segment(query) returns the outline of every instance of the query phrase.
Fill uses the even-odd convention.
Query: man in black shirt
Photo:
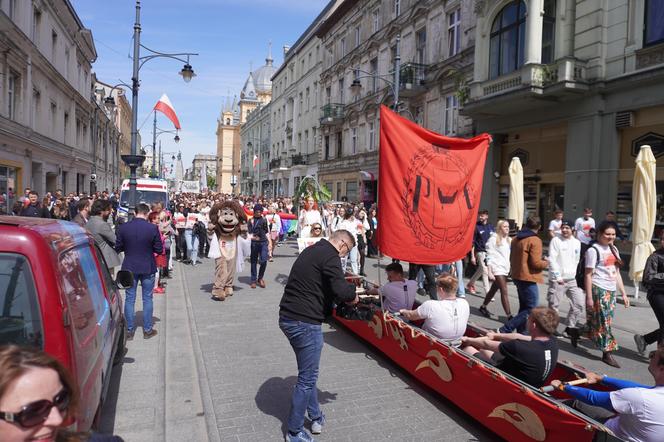
[[[335,302],[357,303],[358,299],[355,290],[355,286],[345,280],[340,258],[347,256],[355,244],[355,239],[347,230],[338,230],[330,235],[329,241],[324,239],[305,249],[298,257],[292,268],[280,303],[279,326],[288,339],[295,353],[298,367],[298,379],[293,392],[286,436],[287,442],[304,442],[314,440],[303,428],[306,411],[311,422],[311,430],[313,434],[321,434],[325,419],[318,402],[316,385],[323,342],[321,323],[331,314]]]
[[[28,203],[24,205],[20,212],[20,216],[32,217],[47,218],[51,218],[48,208],[42,206],[39,201],[39,194],[35,191],[29,191],[28,196]]]
[[[537,307],[532,309],[527,321],[527,327],[530,335],[528,336],[517,333],[497,333],[489,332],[486,336],[477,338],[462,337],[462,350],[495,365],[507,373],[537,388],[541,387],[552,372],[557,363],[558,352],[557,341],[553,334],[557,328],[559,320],[558,314],[553,309],[546,307]]]
[[[250,257],[251,267],[251,289],[256,288],[256,284],[265,289],[264,276],[268,260],[271,256],[271,239],[269,235],[269,226],[267,220],[262,216],[263,212],[263,205],[257,204],[253,208],[254,213],[253,217],[248,224],[248,233],[251,239],[251,253]],[[257,273],[257,266],[260,261],[260,266]]]

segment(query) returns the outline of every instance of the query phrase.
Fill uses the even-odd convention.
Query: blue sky
[[[182,151],[185,169],[190,166],[195,153],[213,154],[216,150],[216,120],[227,96],[239,95],[252,64],[254,70],[264,64],[268,49],[268,42],[272,41],[274,63],[277,67],[283,60],[282,45],[292,45],[323,8],[328,0],[142,0],[141,5],[141,43],[154,50],[162,52],[192,52],[201,54],[191,58],[191,64],[197,76],[187,85],[178,74],[183,63],[165,58],[148,61],[140,71],[139,113],[138,119],[143,145],[152,143],[152,119],[149,113],[163,92],[167,94],[176,110],[182,127],[180,143],[176,145],[169,134],[159,136],[164,151]],[[92,30],[98,56],[93,68],[100,80],[113,85],[121,81],[130,83],[132,67],[132,39],[135,14],[135,0],[70,0],[84,25]],[[170,122],[162,115],[158,113],[158,127],[172,130]]]

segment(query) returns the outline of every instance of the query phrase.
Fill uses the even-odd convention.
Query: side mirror
[[[122,288],[126,289],[132,287],[134,283],[134,277],[132,272],[127,270],[120,270],[117,274],[116,279],[116,283]]]

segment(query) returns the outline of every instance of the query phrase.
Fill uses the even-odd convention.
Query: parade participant
[[[186,261],[187,257],[186,247],[185,232],[186,219],[185,210],[185,205],[179,202],[173,216],[173,220],[175,225],[176,235],[176,261]]]
[[[357,237],[359,260],[359,275],[366,276],[364,270],[366,254],[367,244],[366,232],[371,228],[368,221],[366,212],[363,210],[358,210],[356,218],[357,232]]]
[[[496,366],[507,373],[537,388],[543,385],[557,364],[558,352],[557,340],[553,337],[553,333],[557,328],[559,321],[558,315],[554,310],[547,307],[536,307],[531,310],[526,322],[529,335],[525,335],[517,333],[497,333],[489,332],[486,336],[474,338],[468,337],[462,337],[462,350]]]
[[[602,362],[614,367],[621,368],[611,353],[618,350],[618,344],[612,332],[612,327],[616,298],[616,290],[620,290],[626,309],[629,304],[620,273],[620,268],[623,264],[618,251],[613,244],[615,237],[615,229],[611,224],[602,222],[597,230],[597,243],[593,245],[586,251],[585,262],[585,284],[587,323],[589,331],[589,337],[599,349],[603,351]]]
[[[321,410],[318,401],[316,385],[319,371],[320,359],[323,346],[322,322],[332,314],[334,302],[344,302],[357,303],[358,299],[355,290],[355,285],[347,282],[344,277],[339,258],[347,255],[355,245],[355,236],[345,230],[338,230],[332,234],[328,240],[323,239],[303,250],[293,265],[280,304],[279,325],[295,353],[298,369],[298,379],[293,391],[287,425],[286,442],[305,442],[314,440],[303,428],[306,411],[311,422],[311,431],[315,434],[320,434],[325,423],[325,416]]]
[[[170,279],[170,273],[172,270],[172,264],[173,256],[171,252],[176,234],[175,230],[172,225],[170,213],[164,210],[160,214],[160,220],[159,229],[164,238],[164,245],[166,257],[166,265],[163,270],[162,277],[165,279]]]
[[[392,263],[385,266],[388,282],[381,287],[368,290],[368,294],[382,296],[382,305],[384,310],[394,313],[404,309],[409,310],[413,308],[417,293],[417,285],[416,281],[404,279],[403,267],[398,263]]]
[[[415,310],[400,309],[400,313],[407,319],[411,321],[424,320],[423,329],[438,338],[454,346],[459,346],[461,338],[465,332],[470,312],[468,303],[465,299],[456,297],[457,281],[455,277],[447,273],[443,273],[435,279],[438,293],[438,300],[427,300]]]
[[[121,264],[121,260],[114,249],[116,241],[116,235],[112,228],[108,222],[111,212],[111,205],[110,201],[101,199],[94,202],[90,211],[90,219],[85,227],[93,236],[97,245],[101,252],[105,262],[112,274],[114,274],[113,269]]]
[[[590,230],[595,228],[595,221],[592,217],[592,208],[585,208],[583,217],[579,217],[575,222],[574,229],[575,230],[577,239],[582,243],[588,245],[591,241]]]
[[[561,236],[561,225],[563,218],[564,212],[559,209],[554,211],[554,219],[550,221],[548,231],[550,238],[559,237]]]
[[[336,231],[340,229],[341,222],[343,221],[345,214],[345,208],[342,206],[337,206],[335,210],[335,213],[330,223],[330,231],[331,233]]]
[[[89,216],[90,200],[87,198],[81,198],[77,203],[77,215],[71,220],[83,228],[87,224]]]
[[[264,276],[266,270],[268,259],[272,257],[271,252],[271,239],[269,235],[269,227],[267,222],[263,215],[263,206],[257,203],[253,209],[254,214],[248,225],[248,234],[251,235],[251,255],[250,259],[251,265],[251,280],[250,285],[253,290],[257,284],[262,288],[266,287]],[[257,273],[257,267],[259,263],[260,265]]]
[[[298,220],[298,225],[300,229],[300,238],[306,238],[310,236],[310,226],[314,223],[322,223],[321,215],[318,209],[318,205],[312,196],[308,196],[304,205],[304,207],[300,212]]]
[[[509,321],[512,317],[508,294],[507,283],[507,278],[510,272],[510,258],[511,240],[509,236],[509,223],[505,220],[499,220],[496,227],[496,232],[492,233],[486,244],[487,253],[486,259],[489,276],[489,280],[494,282],[485,297],[483,304],[479,307],[479,311],[486,317],[492,317],[487,307],[492,300],[497,290],[500,290],[502,306]]]
[[[271,242],[270,255],[274,257],[274,249],[278,246],[282,225],[280,216],[276,212],[277,206],[272,203],[269,207],[269,214],[265,216],[269,225]],[[270,257],[269,261],[272,262],[272,257]]]
[[[20,216],[32,217],[47,218],[51,217],[49,212],[47,208],[43,207],[39,202],[39,196],[37,192],[32,190],[26,189],[28,193],[26,197],[23,201],[23,206],[20,212]]]
[[[481,276],[484,286],[485,294],[489,289],[488,270],[486,266],[486,243],[492,233],[495,231],[493,226],[488,221],[490,213],[486,210],[480,210],[478,220],[474,232],[473,243],[470,254],[471,264],[476,265],[477,269],[471,277],[465,290],[473,294],[477,293],[474,284]]]
[[[354,235],[355,240],[354,242],[355,246],[351,250],[348,256],[348,260],[350,261],[351,269],[352,273],[356,275],[359,274],[359,266],[357,240],[357,224],[352,207],[348,206],[344,208],[343,214],[343,220],[338,225],[338,229],[347,231]]]
[[[643,275],[643,282],[647,289],[647,298],[659,324],[659,328],[645,335],[636,334],[634,337],[639,353],[644,354],[647,346],[657,342],[664,344],[664,231],[660,236],[660,248],[651,254],[645,265]]]
[[[212,291],[212,299],[218,301],[223,301],[234,292],[233,285],[237,267],[237,262],[240,249],[238,239],[246,222],[246,216],[242,207],[235,201],[224,201],[214,205],[210,212],[210,222],[207,233],[211,235],[209,257],[215,259],[215,279]]]
[[[311,227],[311,233],[310,237],[314,238],[323,237],[323,229],[320,223],[313,223]]]
[[[376,246],[376,235],[378,224],[376,209],[372,207],[369,211],[368,221],[369,221],[370,230],[366,232],[367,236],[367,247],[368,245],[367,253],[368,258],[376,258],[379,253]]]
[[[135,316],[134,307],[137,289],[139,282],[142,288],[143,314],[143,331],[144,339],[148,339],[156,335],[157,331],[152,328],[152,321],[153,305],[152,296],[155,283],[155,274],[157,270],[153,254],[161,254],[163,250],[159,230],[156,226],[148,222],[149,207],[143,203],[139,203],[135,210],[135,215],[131,222],[122,224],[118,229],[115,248],[116,252],[124,252],[125,254],[121,269],[132,271],[134,278],[134,282],[131,288],[126,289],[124,314],[127,325],[127,339],[132,340],[135,332],[134,322]]]
[[[582,289],[578,287],[575,277],[578,264],[580,259],[581,247],[580,241],[573,236],[572,225],[570,221],[562,220],[560,227],[561,236],[554,236],[549,245],[549,287],[547,293],[548,306],[559,313],[559,305],[563,292],[570,302],[570,307],[567,319],[567,326],[565,331],[570,338],[573,346],[576,347],[580,334],[579,329],[583,327],[585,297]]]
[[[604,421],[604,425],[610,429],[620,440],[646,442],[658,442],[664,440],[664,346],[660,345],[657,350],[650,352],[648,369],[655,382],[655,386],[648,386],[591,372],[586,372],[585,377],[589,384],[599,384],[616,389],[612,391],[598,391],[576,386],[566,385],[558,380],[551,381],[551,385],[565,392],[578,401],[572,406],[595,420]]]
[[[538,284],[543,282],[542,272],[548,265],[547,259],[542,258],[542,240],[536,235],[541,226],[539,217],[528,217],[525,226],[511,242],[510,263],[512,278],[517,288],[519,303],[519,312],[498,330],[503,333],[508,333],[515,330],[520,333],[526,330],[527,318],[532,308],[537,307],[539,300]]]
[[[610,210],[606,212],[606,213],[604,221],[612,224],[615,229],[616,233],[616,239],[621,240],[619,241],[624,241],[626,238],[623,234],[620,229],[617,221],[615,212],[614,212]]]
[[[198,225],[199,219],[199,214],[195,206],[190,207],[186,218],[184,233],[187,248],[188,260],[183,262],[190,264],[194,267],[201,262],[196,258],[198,257],[199,231]]]
[[[148,221],[152,224],[156,226],[159,230],[160,239],[162,244],[162,253],[159,254],[155,253],[154,256],[155,263],[157,270],[155,274],[155,287],[153,290],[154,293],[159,294],[164,294],[165,290],[161,282],[161,275],[165,266],[167,265],[166,259],[165,248],[165,238],[160,228],[160,212],[155,211],[151,211],[148,216]]]

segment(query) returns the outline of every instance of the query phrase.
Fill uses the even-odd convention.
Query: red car
[[[118,283],[125,287],[133,278],[130,272],[119,272],[116,284],[92,236],[76,224],[69,222],[36,218],[0,216],[0,344],[12,343],[40,348],[63,363],[75,377],[81,392],[81,405],[76,424],[77,430],[87,430],[93,427],[108,389],[113,366],[121,361],[124,355],[125,337],[125,323]]]

